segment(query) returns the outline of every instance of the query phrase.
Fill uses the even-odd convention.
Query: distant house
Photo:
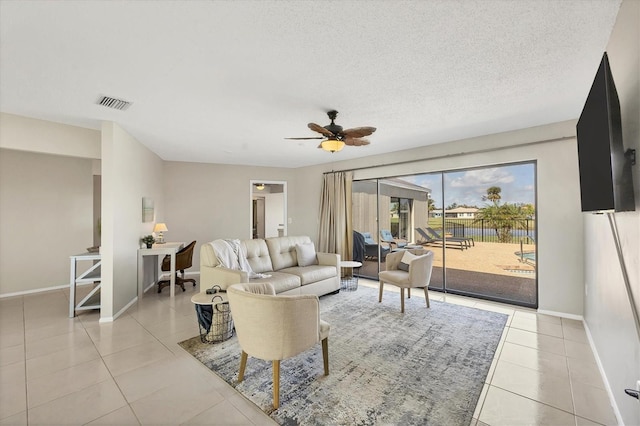
[[[471,207],[459,207],[449,210],[444,210],[445,218],[470,219],[475,219],[477,213],[479,209]],[[430,217],[434,218],[438,218],[442,217],[443,211],[438,209],[430,211]]]

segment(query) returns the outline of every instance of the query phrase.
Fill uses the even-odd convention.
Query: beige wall
[[[575,122],[565,122],[551,125],[436,145],[382,156],[363,158],[355,161],[298,169],[263,168],[194,163],[164,162],[116,126],[107,126],[103,131],[105,140],[114,139],[112,144],[103,144],[102,174],[103,184],[103,253],[107,244],[105,233],[122,239],[114,253],[114,265],[104,265],[108,270],[118,263],[119,278],[107,275],[105,279],[114,280],[122,292],[122,300],[116,293],[106,298],[115,302],[106,317],[113,315],[134,297],[135,262],[139,236],[151,230],[152,224],[140,223],[140,205],[142,196],[151,196],[156,199],[157,219],[167,222],[169,230],[167,240],[204,243],[217,238],[248,238],[250,227],[250,180],[276,180],[288,182],[288,235],[308,235],[317,242],[319,198],[323,172],[327,169],[355,168],[420,158],[444,157],[393,166],[357,170],[356,179],[392,176],[471,167],[536,159],[538,165],[539,249],[539,305],[542,310],[578,315],[583,313],[582,216],[579,212],[578,178],[575,139],[559,142],[511,147],[503,150],[456,156],[455,154],[574,135]],[[199,265],[198,248],[193,263]],[[172,200],[164,205],[163,199]]]
[[[154,222],[142,223],[142,197],[154,198],[156,222],[166,218],[164,208],[163,174],[164,162],[115,123],[105,122],[102,127],[102,252],[103,256],[101,321],[111,321],[125,308],[134,301],[137,294],[137,251],[140,246],[140,239],[143,235],[151,233]]]
[[[92,158],[99,158],[100,144],[100,135],[98,131],[4,113],[0,113],[0,148],[0,165],[0,292],[2,296],[69,284],[69,256],[82,252],[93,244],[92,221]],[[27,257],[21,249],[28,246],[29,250]]]
[[[635,387],[636,380],[640,380],[640,340],[634,325],[634,321],[608,219],[605,215],[584,214],[585,256],[585,318],[601,367],[605,374],[621,420],[628,425],[640,425],[640,406],[637,401],[625,395],[622,389]],[[622,5],[607,48],[612,73],[620,100],[624,148],[634,148],[640,158],[640,2],[625,0]],[[640,161],[632,168],[634,180],[636,211],[615,214],[620,235],[623,254],[637,308],[640,312]]]
[[[73,126],[4,113],[0,113],[0,148],[5,148],[51,154],[96,159],[100,159],[100,131]]]
[[[293,179],[296,173],[293,169],[284,169],[246,166],[177,162],[165,162],[163,175],[164,195],[166,200],[164,217],[169,231],[166,235],[167,241],[179,241],[190,242],[197,239],[192,271],[199,270],[199,254],[201,244],[221,238],[251,238],[251,191],[250,181],[287,181],[289,216],[293,219],[288,231],[288,235],[306,234],[306,230],[295,226],[297,219],[291,212],[291,206],[297,204],[297,192],[292,187]]]
[[[93,235],[92,222],[92,175],[91,160],[4,149],[0,150],[0,296],[69,284],[70,255],[81,253],[88,247],[92,246]]]
[[[321,184],[320,176],[323,171],[365,167],[354,172],[354,179],[364,179],[414,174],[522,161],[537,160],[538,222],[538,250],[539,309],[546,311],[579,316],[583,314],[583,250],[582,217],[580,209],[578,167],[575,134],[575,120],[560,123],[457,141],[374,157],[365,157],[358,160],[308,168],[299,171],[294,184],[308,188],[306,192],[298,192],[298,201],[292,208],[292,214],[298,218],[298,226],[317,234],[317,215]],[[367,168],[375,165],[420,159],[426,160],[374,168]],[[526,144],[569,136],[567,140],[530,145]],[[496,151],[472,153],[478,151],[502,147],[508,148]],[[304,207],[307,213],[299,211]]]

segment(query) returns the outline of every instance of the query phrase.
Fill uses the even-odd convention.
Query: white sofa
[[[262,239],[255,239],[241,240],[240,245],[253,271],[271,276],[267,278],[250,279],[247,272],[221,267],[211,244],[202,244],[200,258],[200,287],[201,291],[218,284],[223,290],[232,284],[254,282],[268,282],[272,284],[277,294],[314,294],[319,296],[340,290],[340,256],[332,253],[316,253],[318,264],[299,267],[296,250],[296,244],[309,244],[312,240],[307,236],[291,236]]]

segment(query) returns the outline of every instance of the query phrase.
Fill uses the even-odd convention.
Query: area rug
[[[317,346],[295,357],[281,361],[280,406],[276,411],[272,406],[272,363],[249,357],[243,383],[236,383],[241,351],[235,336],[223,343],[203,344],[198,336],[180,343],[182,347],[282,425],[469,425],[507,319],[507,315],[431,300],[431,309],[426,308],[424,298],[416,297],[406,300],[405,313],[400,313],[399,293],[385,291],[382,303],[378,303],[377,289],[360,286],[357,291],[320,297],[322,318],[332,324],[329,339],[330,376],[324,376],[321,346]]]

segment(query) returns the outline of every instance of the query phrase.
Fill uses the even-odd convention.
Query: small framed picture
[[[144,223],[149,222],[153,222],[154,218],[154,199],[147,197],[142,197],[142,222]]]

